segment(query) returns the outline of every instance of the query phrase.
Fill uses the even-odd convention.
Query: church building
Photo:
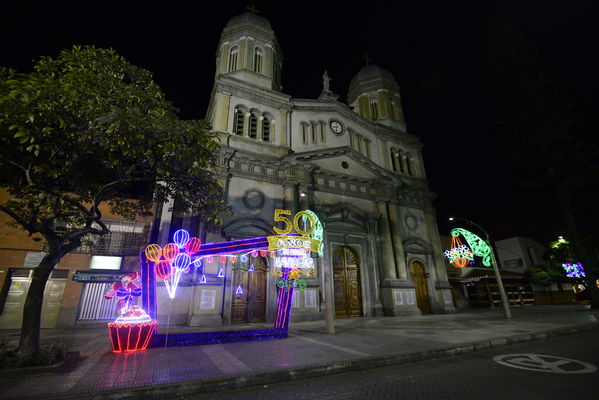
[[[156,243],[167,244],[173,231],[182,227],[200,236],[203,242],[217,242],[274,235],[273,213],[277,209],[314,211],[324,225],[324,253],[305,289],[296,291],[293,303],[292,321],[325,319],[326,292],[332,293],[336,317],[401,316],[455,311],[442,253],[435,215],[422,157],[422,144],[416,136],[407,132],[401,102],[399,85],[388,70],[369,64],[358,71],[348,87],[347,104],[342,103],[329,87],[330,78],[324,70],[322,94],[316,99],[298,99],[282,91],[283,52],[268,20],[252,12],[232,17],[224,28],[217,47],[214,84],[206,117],[220,138],[219,172],[232,213],[224,217],[222,232],[207,232],[196,217],[178,214],[176,204],[165,204],[158,214]],[[159,322],[164,322],[170,312],[170,323],[197,326],[273,321],[276,305],[277,277],[271,273],[273,266],[270,257],[257,257],[251,271],[240,267],[241,260],[222,263],[218,258],[205,265],[203,275],[195,272],[183,277],[175,299],[170,301],[163,287],[158,287]],[[325,281],[325,270],[331,279]]]

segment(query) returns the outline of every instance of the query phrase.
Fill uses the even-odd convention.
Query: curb
[[[196,380],[126,389],[117,389],[93,393],[64,394],[54,397],[45,396],[44,399],[67,400],[71,399],[116,400],[143,399],[160,399],[226,390],[235,389],[251,386],[270,384],[356,371],[447,357],[477,351],[481,351],[513,344],[529,342],[567,335],[598,328],[599,324],[593,323],[541,332],[524,334],[501,338],[466,343],[448,347],[444,347],[420,352],[397,355],[335,362],[268,372],[241,375],[205,380]]]

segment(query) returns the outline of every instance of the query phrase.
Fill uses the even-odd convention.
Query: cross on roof
[[[246,6],[246,9],[251,13],[257,14],[260,13],[260,10],[257,9],[253,3],[251,6]]]

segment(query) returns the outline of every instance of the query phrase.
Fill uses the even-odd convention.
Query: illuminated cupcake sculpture
[[[146,349],[153,333],[156,331],[157,322],[150,317],[141,307],[132,304],[141,294],[141,280],[137,272],[133,272],[122,277],[120,282],[115,282],[112,286],[110,292],[105,294],[105,298],[111,298],[115,295],[120,298],[118,304],[121,315],[113,322],[108,323],[109,331],[113,352],[132,352]]]

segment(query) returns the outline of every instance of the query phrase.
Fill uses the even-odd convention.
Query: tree
[[[577,112],[572,95],[560,84],[556,66],[542,55],[535,41],[508,23],[496,21],[492,25],[492,31],[487,46],[487,61],[491,92],[494,98],[494,127],[501,142],[504,156],[519,170],[521,184],[535,189],[546,198],[539,198],[539,202],[546,202],[547,197],[552,203],[557,217],[553,225],[556,231],[568,237],[580,262],[585,266],[592,307],[599,308],[599,292],[595,283],[599,270],[599,261],[587,238],[587,232],[580,229],[585,223],[585,217],[580,212],[583,208],[581,201],[599,177],[599,152],[595,143],[586,142],[580,133],[580,116]]]
[[[221,214],[226,208],[214,168],[218,145],[208,123],[204,121],[180,121],[176,110],[153,80],[150,72],[131,64],[111,49],[76,46],[69,50],[64,50],[55,58],[43,57],[35,63],[33,72],[23,74],[0,66],[0,186],[10,193],[11,199],[0,206],[0,211],[10,216],[13,223],[32,235],[40,234],[46,242],[47,254],[34,271],[25,304],[19,351],[24,358],[34,360],[39,351],[40,317],[45,284],[52,270],[65,255],[79,247],[89,236],[109,234],[99,207],[103,203],[114,213],[128,219],[149,215],[153,201],[162,202],[175,195],[183,210],[192,211],[210,224],[217,225]]]

